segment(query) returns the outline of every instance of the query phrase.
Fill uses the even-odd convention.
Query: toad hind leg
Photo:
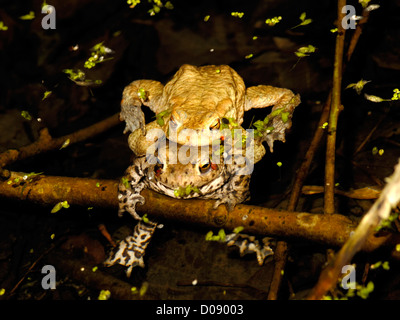
[[[105,266],[111,266],[116,264],[120,264],[127,267],[126,273],[127,277],[130,277],[133,268],[137,266],[144,268],[145,265],[143,259],[144,254],[145,256],[145,251],[158,224],[149,220],[148,222],[140,221],[136,225],[134,229],[133,235],[130,235],[121,241],[116,251],[111,253],[109,257],[104,263]]]

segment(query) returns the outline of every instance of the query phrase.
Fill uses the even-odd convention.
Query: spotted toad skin
[[[196,198],[217,200],[213,207],[215,208],[224,203],[228,206],[228,210],[232,210],[237,203],[243,202],[249,198],[249,185],[251,175],[245,173],[246,167],[246,163],[244,159],[233,158],[230,164],[224,163],[222,158],[220,164],[215,164],[210,161],[209,152],[199,151],[187,159],[188,164],[174,163],[172,164],[168,162],[169,144],[157,152],[157,157],[150,158],[145,156],[137,157],[131,166],[126,170],[126,181],[119,183],[119,215],[126,211],[131,214],[136,220],[141,220],[135,209],[137,203],[144,204],[144,199],[139,193],[145,188],[150,189],[174,198],[183,199]],[[183,189],[192,190],[188,193],[176,192]]]
[[[145,199],[140,193],[143,189],[147,188],[174,198],[183,199],[196,198],[217,200],[214,205],[214,209],[222,204],[226,204],[228,210],[232,210],[236,205],[249,199],[249,187],[251,175],[246,170],[246,161],[239,156],[233,158],[229,164],[222,162],[215,164],[210,161],[210,149],[203,150],[196,148],[197,152],[190,153],[187,158],[188,164],[176,163],[171,163],[169,156],[170,144],[159,147],[154,156],[143,156],[135,158],[132,165],[127,169],[126,174],[119,184],[119,215],[127,212],[135,219],[139,221],[135,227],[133,234],[120,242],[116,249],[104,263],[107,267],[116,264],[120,264],[127,267],[126,273],[129,277],[134,266],[144,267],[143,257],[147,246],[158,224],[157,222],[149,219],[144,219],[136,212],[136,203],[144,204]]]

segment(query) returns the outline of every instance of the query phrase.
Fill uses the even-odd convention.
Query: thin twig
[[[343,266],[350,264],[351,260],[354,256],[363,246],[367,238],[371,236],[376,231],[374,231],[381,221],[389,218],[391,212],[397,205],[400,201],[400,158],[392,176],[387,179],[387,184],[378,199],[363,218],[354,232],[339,251],[333,263],[327,267],[322,271],[318,282],[309,295],[308,299],[313,300],[317,300],[322,299],[325,294],[334,287],[336,286],[337,280],[341,273]]]
[[[53,250],[56,246],[55,244],[52,244],[49,248],[42,253],[31,265],[25,273],[21,278],[10,291],[9,295],[8,293],[8,298],[10,298],[14,293],[19,286],[29,274],[33,268],[37,265],[37,263],[43,259],[49,252]]]
[[[331,90],[322,110],[318,126],[304,159],[298,171],[297,170],[295,181],[294,181],[291,195],[288,206],[288,211],[294,211],[297,205],[298,201],[304,181],[307,176],[315,154],[325,133],[322,125],[328,122],[330,110],[332,94],[332,90]],[[277,297],[277,292],[280,286],[281,280],[283,276],[283,271],[285,263],[287,257],[282,254],[280,258],[282,261],[277,264],[274,272],[274,276],[270,288],[270,298],[273,299]],[[347,51],[347,62],[349,62],[353,54],[355,48],[361,35],[363,26],[368,20],[369,11],[364,10],[362,19],[357,26],[356,30],[352,36],[349,47]],[[287,256],[287,245],[282,242],[278,241],[276,251],[286,252]],[[342,69],[345,70],[346,65],[343,65]],[[339,24],[341,25],[340,20],[338,20]]]
[[[333,77],[332,100],[329,118],[325,165],[325,182],[324,205],[324,210],[325,214],[333,214],[335,211],[334,196],[335,174],[335,164],[336,142],[336,135],[338,119],[341,103],[341,92],[342,70],[344,46],[345,30],[342,26],[341,22],[344,17],[344,13],[342,13],[342,9],[346,4],[346,0],[339,0],[337,9],[338,11],[338,24],[337,26],[338,30],[336,39],[335,56]]]
[[[20,148],[18,150],[12,149],[6,151],[0,154],[0,169],[1,173],[0,176],[8,178],[9,174],[8,170],[2,169],[6,166],[16,161],[20,160],[52,150],[60,149],[67,140],[71,144],[80,142],[97,135],[119,124],[120,123],[119,116],[119,112],[110,117],[88,127],[58,138],[52,138],[46,128],[41,130],[38,140],[31,144]]]
[[[358,147],[353,154],[354,157],[365,145],[369,140],[373,134],[379,126],[386,116],[382,116],[377,122],[375,126],[374,127],[364,139],[360,145]]]

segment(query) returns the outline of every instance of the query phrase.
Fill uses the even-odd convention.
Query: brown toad
[[[243,158],[247,156],[239,151],[230,158],[221,160],[222,156],[219,152],[213,152],[213,146],[197,147],[180,146],[175,143],[160,139],[155,142],[154,154],[149,153],[135,158],[132,165],[127,169],[126,174],[119,185],[119,215],[122,215],[125,211],[131,214],[133,218],[139,221],[135,227],[133,234],[121,241],[116,249],[104,263],[107,267],[118,263],[127,267],[126,273],[129,277],[134,266],[144,267],[143,257],[147,246],[156,228],[158,223],[147,218],[141,217],[136,211],[136,203],[144,204],[145,198],[140,194],[143,189],[147,188],[172,197],[182,199],[197,198],[217,200],[214,205],[214,209],[224,202],[227,206],[228,210],[232,210],[237,203],[243,202],[249,198],[249,186],[252,167],[252,163]],[[266,256],[273,253],[269,247],[245,242],[250,251],[257,253],[258,260],[262,262]],[[234,237],[227,237],[227,242],[243,244],[236,234]],[[147,129],[152,125],[148,124]]]
[[[254,108],[262,108],[273,106],[272,111],[281,110],[286,114],[284,121],[280,116],[273,117],[271,125],[273,131],[263,136],[262,140],[267,142],[271,151],[275,140],[285,141],[285,130],[291,127],[291,119],[294,109],[300,102],[300,97],[288,89],[262,85],[246,88],[243,80],[233,69],[226,65],[210,65],[198,67],[190,65],[183,65],[165,86],[158,81],[148,80],[135,80],[124,89],[121,105],[121,119],[126,121],[125,131],[134,132],[139,127],[145,135],[145,124],[144,115],[141,109],[142,104],[149,107],[156,115],[158,125],[162,128],[169,140],[182,144],[189,144],[195,146],[210,144],[219,134],[219,130],[224,120],[231,119],[238,125],[242,125],[244,112]]]

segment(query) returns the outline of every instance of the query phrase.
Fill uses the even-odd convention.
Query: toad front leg
[[[141,109],[142,105],[148,106],[153,112],[157,113],[161,112],[164,105],[160,103],[163,93],[164,85],[157,81],[149,80],[136,80],[124,88],[121,104],[121,110],[120,117],[121,121],[125,120],[126,124],[124,132],[125,133],[129,131],[133,132],[140,127],[144,135],[146,133],[145,126],[145,119],[143,111]]]
[[[271,119],[272,121],[273,132],[263,135],[262,141],[267,141],[271,152],[273,152],[273,143],[276,139],[285,143],[285,131],[290,128],[292,124],[291,120],[294,110],[301,102],[299,94],[295,95],[290,89],[280,88],[264,85],[260,85],[246,88],[245,112],[253,108],[263,108],[271,106],[274,106],[270,112],[276,115]]]
[[[140,158],[137,158],[132,166],[127,168],[125,177],[121,179],[121,181],[118,187],[119,191],[118,196],[119,206],[119,210],[118,215],[121,216],[125,211],[129,213],[134,219],[139,220],[143,220],[137,213],[135,208],[137,203],[144,204],[145,200],[143,196],[140,195],[140,193],[143,189],[147,187],[143,165],[143,163],[146,164],[144,157]]]

